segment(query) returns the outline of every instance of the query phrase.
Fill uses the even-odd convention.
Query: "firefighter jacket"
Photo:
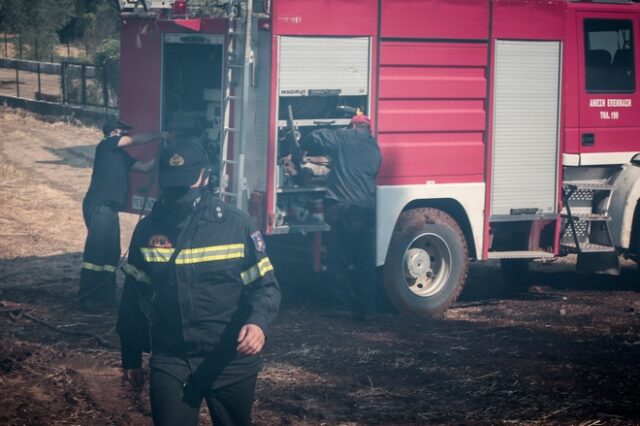
[[[364,208],[375,210],[376,178],[381,162],[381,154],[376,141],[367,130],[355,129],[319,129],[312,132],[302,140],[302,148],[310,151],[310,153],[328,155],[331,159],[331,170],[328,176],[327,185],[327,198]]]
[[[257,324],[267,335],[269,323],[277,316],[280,300],[280,290],[269,259],[266,254],[264,241],[246,213],[224,203],[206,190],[186,219],[177,221],[172,217],[172,213],[162,200],[155,204],[152,212],[137,225],[130,245],[128,262],[125,268],[126,278],[118,319],[117,329],[121,342],[123,369],[140,368],[141,354],[151,348],[153,354],[186,357],[222,356],[234,369],[254,373],[260,369],[260,357],[236,354],[237,339],[240,328],[246,324]]]
[[[122,136],[111,136],[104,139],[98,144],[96,148],[92,173],[90,184],[87,192],[85,196],[85,204],[92,205],[108,205],[117,210],[121,210],[126,203],[126,199],[128,191],[128,174],[132,166],[135,164],[136,160],[132,157],[122,148],[117,146]]]

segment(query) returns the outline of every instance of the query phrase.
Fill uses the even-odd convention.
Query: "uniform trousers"
[[[155,426],[197,426],[202,399],[206,401],[213,424],[217,426],[251,426],[251,411],[256,387],[257,374],[253,373],[247,376],[240,376],[238,380],[225,383],[220,386],[215,383],[215,374],[203,373],[197,370],[189,360],[176,357],[161,356],[152,358],[150,362],[150,397],[153,421]]]
[[[84,250],[79,293],[84,302],[110,304],[115,302],[116,272],[120,256],[120,231],[118,211],[110,206],[102,204],[98,205],[83,202],[83,215],[87,231],[87,235]]]
[[[326,217],[332,228],[329,235],[328,250],[328,271],[330,279],[330,288],[331,308],[336,311],[351,310],[358,316],[369,316],[375,312],[375,246],[374,242],[375,230],[375,214],[373,210],[355,206],[350,206],[337,202],[329,202],[327,206]],[[354,266],[353,273],[350,273],[350,265]]]

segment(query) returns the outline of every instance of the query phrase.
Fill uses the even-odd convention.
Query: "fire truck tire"
[[[637,201],[635,209],[632,228],[630,246],[630,250],[632,258],[637,264],[638,269],[640,269],[640,200]]]
[[[463,288],[468,274],[469,261],[468,250],[465,237],[458,223],[448,214],[440,210],[432,208],[417,208],[401,213],[393,233],[384,269],[384,283],[388,297],[394,308],[402,312],[418,314],[428,316],[442,313],[456,300]]]

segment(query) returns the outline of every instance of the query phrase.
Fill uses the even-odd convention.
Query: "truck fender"
[[[467,242],[469,247],[473,246],[479,258],[482,252],[484,221],[485,183],[479,182],[478,183],[442,184],[406,185],[381,185],[377,186],[376,209],[377,216],[376,223],[376,266],[382,266],[386,260],[393,231],[400,215],[408,204],[416,201],[433,200],[453,200],[460,204],[467,216],[471,229],[473,240]]]
[[[609,208],[609,215],[612,219],[610,225],[613,241],[615,246],[623,249],[628,249],[630,245],[630,239],[633,226],[633,221],[635,209],[637,204],[640,199],[640,166],[635,165],[630,163],[623,166],[622,170],[615,178],[613,185],[614,189],[612,193]]]

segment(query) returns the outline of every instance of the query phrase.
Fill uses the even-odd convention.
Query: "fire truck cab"
[[[211,159],[219,195],[249,212],[266,235],[303,236],[319,256],[321,233],[329,229],[321,213],[327,160],[304,157],[296,163],[291,157],[292,145],[314,129],[344,127],[356,107],[370,115],[383,159],[377,183],[376,265],[380,267],[389,299],[401,311],[430,315],[441,312],[454,302],[465,284],[470,260],[499,259],[506,275],[515,279],[531,261],[576,253],[578,270],[617,273],[621,254],[637,261],[640,250],[640,101],[637,83],[640,5],[629,2],[569,2],[565,0],[335,0],[324,2],[312,0],[122,1],[120,116],[138,131],[168,130],[200,142]],[[131,210],[148,210],[155,194],[143,177],[131,175]]]

